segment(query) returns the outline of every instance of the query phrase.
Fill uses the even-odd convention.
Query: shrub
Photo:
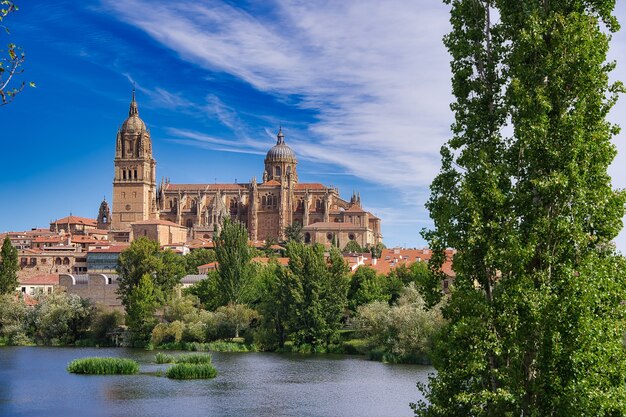
[[[119,358],[103,358],[95,357],[93,358],[84,358],[74,360],[68,364],[67,370],[71,373],[83,374],[102,375],[125,374],[123,375],[136,374],[139,370],[139,366],[137,362],[131,359]]]
[[[191,364],[193,363],[179,363],[169,368],[166,373],[166,376],[171,379],[209,379],[217,376],[217,370],[209,363]]]
[[[176,358],[172,355],[163,353],[162,352],[158,352],[155,356],[155,362],[158,364],[174,363]]]

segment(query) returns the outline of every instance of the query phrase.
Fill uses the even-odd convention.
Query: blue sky
[[[110,201],[116,131],[127,115],[132,85],[136,84],[140,115],[151,130],[158,178],[169,177],[174,183],[248,182],[253,175],[261,179],[264,154],[274,143],[277,129],[282,123],[287,141],[299,156],[299,180],[338,186],[344,199],[358,189],[366,208],[383,219],[384,242],[389,246],[423,247],[419,231],[431,225],[424,204],[428,196],[428,185],[440,167],[438,150],[451,133],[449,57],[440,40],[448,30],[448,7],[437,1],[372,0],[344,1],[151,1],[147,0],[20,2],[21,10],[6,19],[12,35],[0,35],[2,45],[9,39],[23,47],[28,57],[22,79],[35,81],[38,88],[25,90],[12,104],[0,108],[2,155],[0,178],[0,231],[46,227],[51,220],[71,214],[94,218],[103,195]],[[615,138],[620,154],[611,168],[615,187],[626,188],[626,133]],[[613,78],[626,80],[626,36],[622,31],[614,37],[611,55],[619,64]],[[611,115],[612,120],[624,123],[626,104],[623,98]],[[626,251],[626,235],[623,231],[616,244]],[[621,8],[617,17],[626,25],[626,12]]]

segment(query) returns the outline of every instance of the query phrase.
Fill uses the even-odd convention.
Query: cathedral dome
[[[277,161],[296,162],[296,156],[293,150],[289,146],[285,144],[284,140],[284,136],[281,128],[277,136],[277,144],[271,148],[268,152],[266,156],[266,162]]]
[[[138,116],[138,107],[135,98],[135,91],[133,88],[132,96],[132,100],[130,106],[129,112],[129,116],[123,124],[121,129],[123,132],[136,133],[146,130],[146,126],[142,119]]]
[[[146,126],[142,119],[137,115],[139,114],[135,114],[129,116],[123,124],[122,129],[123,132],[136,133],[146,130]]]

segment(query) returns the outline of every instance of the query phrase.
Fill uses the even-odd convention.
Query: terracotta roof
[[[124,250],[128,248],[130,244],[126,245],[112,245],[107,247],[90,249],[87,253],[120,253]]]
[[[318,223],[313,223],[303,227],[302,229],[306,231],[307,230],[363,230],[363,226],[356,225],[352,223],[336,222],[316,222]]]
[[[92,229],[85,232],[89,235],[97,234],[100,235],[106,235],[110,232],[108,230],[98,229]]]
[[[58,243],[64,241],[65,239],[64,237],[55,235],[56,236],[39,236],[34,238],[32,242],[35,243]]]
[[[79,235],[73,235],[71,239],[72,242],[81,243],[96,243],[100,241],[96,239],[89,236]]]
[[[208,191],[227,190],[231,190],[248,189],[248,183],[216,184],[170,184],[165,184],[164,191]]]
[[[261,184],[258,185],[260,186],[280,186],[281,184],[281,183],[274,179],[272,179],[268,181]]]
[[[59,285],[59,275],[51,274],[40,274],[42,275],[31,276],[33,277],[20,278],[19,281],[20,285]]]
[[[173,226],[181,228],[185,228],[185,227],[173,222],[165,220],[157,219],[152,219],[150,220],[146,220],[142,221],[134,222],[130,225],[156,225]]]
[[[365,213],[367,212],[357,205],[352,205],[352,206],[348,208],[345,212],[354,213]]]
[[[320,190],[324,190],[329,188],[320,183],[299,183],[295,185],[295,189],[298,190],[313,189]]]
[[[92,226],[96,227],[98,222],[94,219],[86,218],[75,216],[68,216],[63,218],[62,218],[52,222],[52,224],[56,223],[61,224],[76,224]]]
[[[373,265],[371,258],[365,261],[366,265],[372,268],[381,274],[387,274],[393,269],[401,265],[409,266],[417,261],[418,257],[422,261],[427,261],[431,259],[432,253],[429,249],[406,249],[392,248],[390,249],[384,249],[380,259],[378,259],[376,265]],[[452,258],[455,251],[451,250],[446,251],[447,258],[442,267],[442,271],[447,275],[451,277],[456,276],[452,268]]]

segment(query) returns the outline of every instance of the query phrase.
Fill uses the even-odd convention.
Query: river
[[[421,397],[415,386],[417,381],[425,381],[433,368],[424,366],[383,364],[352,356],[276,354],[270,353],[213,353],[213,362],[219,373],[214,380],[175,381],[149,374],[167,366],[153,364],[155,352],[131,349],[0,347],[0,416],[53,416],[66,417],[104,416],[108,417],[157,416],[280,416],[327,417],[356,416],[363,417],[412,416],[409,403]],[[130,376],[89,376],[69,374],[65,368],[72,359],[89,356],[109,356],[133,358],[141,363],[141,374]]]

